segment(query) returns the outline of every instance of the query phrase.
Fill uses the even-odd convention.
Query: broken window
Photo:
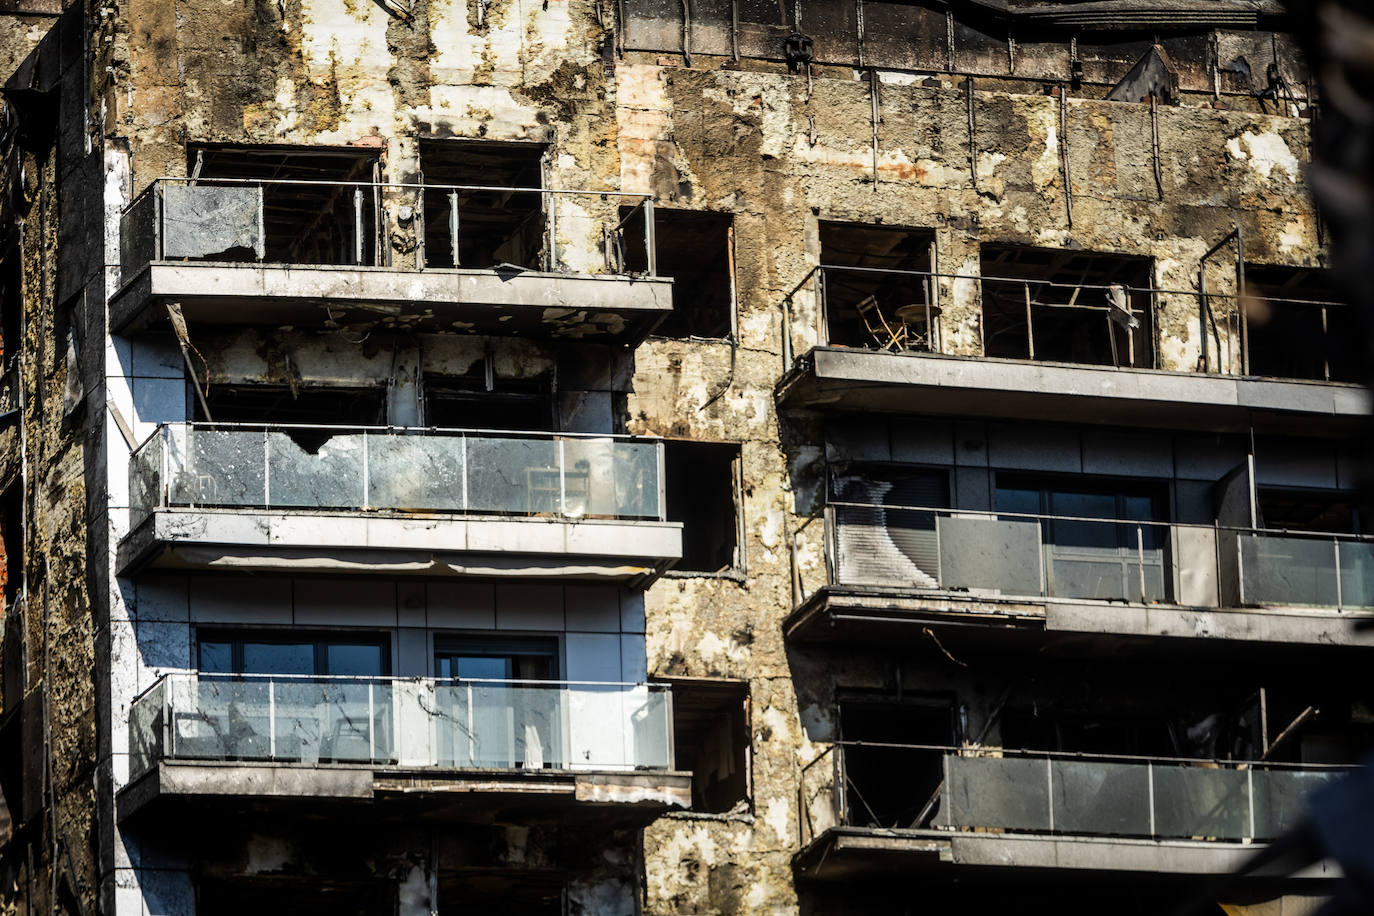
[[[751,783],[749,705],[747,682],[704,678],[670,678],[666,681],[672,688],[674,743],[677,769],[692,772],[692,811],[708,813],[745,812],[748,808]]]
[[[163,184],[164,225],[176,228],[176,251],[186,257],[215,260],[264,260],[270,263],[376,265],[385,263],[386,253],[378,232],[380,199],[375,185],[380,179],[380,162],[377,150],[348,147],[250,147],[201,144],[188,147],[190,181]]]
[[[728,571],[738,564],[738,465],[740,450],[737,444],[695,442],[680,440],[669,440],[664,443],[664,464],[667,520],[683,523],[683,556],[674,569],[679,572],[714,574]]]
[[[864,742],[883,746],[846,745],[844,755],[845,790],[850,825],[892,828],[916,828],[928,825],[936,807],[943,777],[943,754],[939,749],[957,744],[954,698],[946,695],[915,694],[898,697],[856,693],[839,699],[840,736],[844,742]]]
[[[386,425],[385,390],[379,387],[360,388],[323,386],[296,387],[265,385],[215,385],[210,387],[205,396],[213,421],[225,423],[265,423],[352,426],[369,426]],[[200,401],[195,399],[196,420],[206,420]]]
[[[1168,560],[1167,490],[1163,484],[1139,481],[1088,480],[1076,477],[1049,478],[1033,475],[997,473],[995,504],[999,512],[1049,516],[1040,520],[1040,536],[1044,545],[1045,587],[1049,596],[1111,600],[1165,601],[1171,590],[1172,573]]]
[[[1265,529],[1342,534],[1370,534],[1374,520],[1357,495],[1348,491],[1294,488],[1262,487],[1257,490],[1259,527]]]
[[[928,230],[835,222],[819,223],[824,312],[827,338],[829,345],[894,350],[938,350],[939,316],[930,277],[934,233]]]
[[[949,475],[947,471],[877,465],[833,468],[830,483],[835,522],[836,577],[839,583],[854,585],[911,585],[930,588],[937,587],[940,564],[935,512],[914,510],[945,508],[949,505]]]
[[[732,235],[732,217],[728,214],[695,211],[654,209],[654,228],[657,276],[673,278],[673,309],[654,332],[660,336],[679,338],[693,337],[722,338],[732,334],[734,307]],[[625,207],[620,211],[624,224],[623,240],[625,269],[630,272],[647,272],[642,208]]]
[[[531,378],[514,378],[496,375],[489,360],[481,360],[467,374],[460,376],[425,375],[425,425],[441,428],[546,431],[556,427],[551,375],[543,375]]]
[[[4,551],[3,563],[0,567],[0,574],[4,575],[3,588],[3,607],[0,612],[7,613],[13,606],[23,587],[24,563],[23,491],[20,480],[16,479],[0,495],[0,543]]]
[[[545,146],[536,143],[449,139],[420,141],[419,152],[424,185],[436,187],[424,191],[424,259],[427,267],[489,268],[505,263],[532,270],[543,270],[546,238],[545,194],[509,188],[542,189]],[[459,190],[452,186],[489,189],[485,190]]]
[[[986,245],[980,251],[984,356],[992,357],[1126,367],[1154,368],[1155,352],[1151,286],[1151,259],[1068,250]]]
[[[1364,336],[1357,312],[1341,302],[1342,297],[1329,273],[1323,270],[1270,266],[1246,265],[1246,317],[1248,373],[1255,376],[1353,382],[1365,382],[1361,347]]]
[[[14,247],[0,256],[0,372],[6,369],[13,363],[13,356],[19,349],[23,310],[21,265],[18,248]]]

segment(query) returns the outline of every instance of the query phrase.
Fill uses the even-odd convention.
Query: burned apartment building
[[[15,0],[0,4],[0,523],[4,552],[0,778],[11,826],[0,847],[0,901],[9,913],[590,914],[1161,912],[1191,899],[1212,913],[1305,913],[1332,890],[1335,866],[1213,883],[1297,823],[1305,796],[1354,765],[1374,742],[1368,634],[1352,625],[1374,615],[1374,530],[1361,490],[1366,397],[1359,322],[1328,274],[1326,230],[1303,184],[1321,101],[1278,3],[829,0],[279,0],[275,2]]]

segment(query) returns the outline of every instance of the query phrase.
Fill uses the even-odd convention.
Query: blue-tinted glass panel
[[[355,676],[382,676],[385,672],[381,645],[371,644],[327,644],[325,650],[327,670],[323,673],[330,675]]]
[[[258,674],[307,675],[314,674],[314,643],[268,643],[246,642],[243,645],[243,669],[245,673]]]
[[[207,673],[233,673],[233,659],[232,644],[228,642],[201,642],[199,648],[200,652],[199,667],[200,671]]]

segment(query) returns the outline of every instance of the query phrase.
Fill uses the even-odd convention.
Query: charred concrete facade
[[[242,910],[381,913],[845,913],[968,907],[1159,912],[1291,825],[1302,797],[1367,751],[1374,723],[1357,620],[1374,612],[1374,556],[1361,499],[1364,368],[1348,347],[1357,323],[1325,276],[1325,232],[1303,186],[1316,93],[1271,3],[972,3],[425,0],[232,4],[138,0],[10,13],[0,145],[0,297],[14,413],[4,413],[6,591],[3,787],[14,822],[0,894],[20,911],[195,914]],[[1224,892],[1228,912],[1302,912],[1329,890],[1330,868],[1290,879],[1259,875]]]

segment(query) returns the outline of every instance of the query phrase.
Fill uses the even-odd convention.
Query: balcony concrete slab
[[[126,282],[110,303],[111,328],[129,337],[166,324],[165,303],[178,303],[190,324],[324,328],[360,326],[637,344],[672,310],[672,279],[581,274],[573,275],[511,269],[435,269],[420,271],[387,268],[154,261]]]
[[[833,827],[819,836],[794,857],[793,866],[799,878],[822,881],[851,881],[910,876],[917,869],[1003,868],[1111,873],[1125,872],[1182,875],[1230,875],[1264,845],[1197,841],[1166,841],[1104,837],[1079,837],[868,828]],[[1298,873],[1296,879],[1317,883],[1341,878],[1339,866],[1327,860]],[[1278,870],[1253,872],[1252,877],[1278,876]]]
[[[193,811],[202,823],[207,812],[219,810],[227,816],[247,811],[328,813],[344,807],[359,817],[440,822],[485,821],[497,815],[514,820],[592,821],[617,826],[642,826],[668,811],[690,807],[691,773],[678,771],[413,769],[340,764],[297,764],[164,760],[119,792],[116,802],[120,823],[137,823],[161,817],[183,817]]]
[[[1360,622],[1374,623],[1374,612],[1310,608],[1198,608],[1173,605],[991,597],[959,592],[916,591],[911,589],[850,586],[825,586],[810,596],[784,621],[784,636],[792,642],[819,644],[899,644],[925,642],[924,626],[972,628],[988,633],[1078,634],[1125,637],[1227,641],[1274,644],[1374,647],[1374,628],[1356,628]]]
[[[1370,410],[1370,394],[1361,386],[1343,384],[1073,365],[838,348],[815,348],[802,358],[777,386],[780,407],[837,412],[877,412],[1094,423],[1167,429],[1198,429],[1216,432],[1275,428],[1279,423],[1289,433],[1346,434],[1365,424]]]
[[[200,569],[442,576],[507,576],[597,580],[639,585],[654,580],[682,556],[681,523],[649,521],[484,518],[467,516],[312,511],[162,508],[154,510],[119,544],[117,560],[120,576],[132,576],[146,569]]]

